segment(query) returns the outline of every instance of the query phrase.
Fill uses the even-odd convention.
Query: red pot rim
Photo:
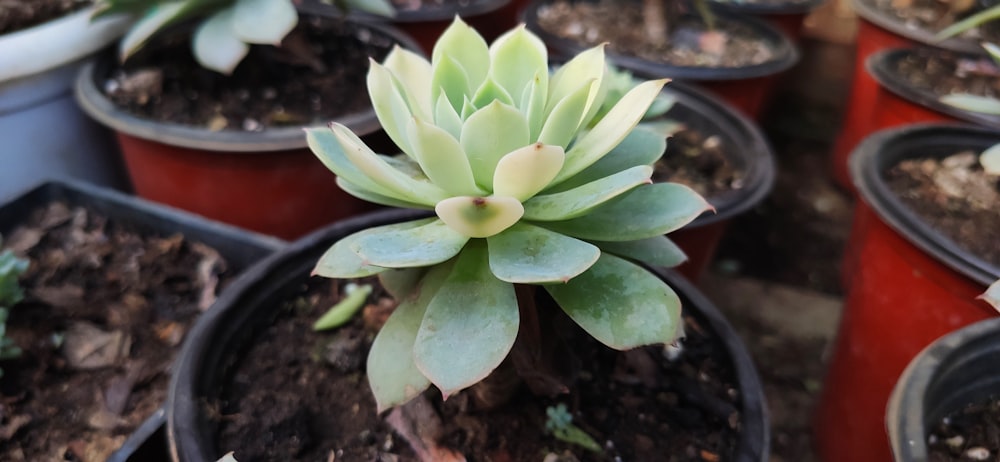
[[[873,7],[870,0],[851,0],[851,8],[863,19],[893,33],[911,40],[925,44],[957,51],[985,54],[977,41],[953,37],[942,41],[935,38],[935,33],[924,29],[908,26],[897,18],[887,15]]]

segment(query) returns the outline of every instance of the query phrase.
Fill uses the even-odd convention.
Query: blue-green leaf
[[[342,177],[336,177],[335,181],[339,188],[351,196],[370,202],[392,207],[418,209],[429,210],[433,210],[433,206],[411,202],[380,194],[354,184],[346,180]]]
[[[645,129],[639,126],[631,132],[613,149],[598,161],[582,171],[557,185],[546,190],[547,193],[565,191],[640,165],[652,165],[661,158],[666,149],[667,142],[665,136]]]
[[[519,223],[504,231],[487,239],[489,250],[489,262],[492,272],[498,279],[513,283],[535,284],[567,281],[583,272],[595,263],[600,255],[599,249],[594,245],[526,223]]]
[[[524,203],[525,219],[543,221],[553,221],[566,220],[578,217],[640,185],[649,184],[653,169],[649,166],[642,165],[634,167],[610,176],[597,180],[567,191],[536,196]]]
[[[193,52],[200,65],[208,69],[229,75],[249,52],[249,46],[234,35],[231,25],[233,17],[233,8],[227,8],[216,13],[200,24],[195,32],[192,41]]]
[[[236,0],[233,10],[231,30],[242,42],[258,44],[279,45],[285,36],[294,29],[298,21],[298,14],[294,5],[290,0]]]
[[[396,300],[402,300],[410,296],[416,289],[420,287],[420,283],[429,270],[427,267],[410,268],[390,269],[377,274],[379,282],[384,289]]]
[[[590,241],[604,251],[622,257],[646,263],[650,265],[666,267],[673,267],[685,262],[688,258],[682,249],[665,236],[657,236],[651,238],[629,241],[614,242],[610,241]]]
[[[388,268],[369,264],[353,250],[359,241],[370,235],[392,230],[406,229],[422,226],[434,220],[433,218],[429,218],[366,229],[343,238],[331,246],[321,257],[313,270],[311,274],[331,278],[354,278],[370,276],[387,270]]]
[[[446,261],[458,254],[469,238],[454,231],[440,220],[431,218],[418,227],[404,226],[395,228],[391,225],[377,228],[379,231],[366,234],[356,239],[351,247],[366,264],[392,268],[402,268],[428,266]]]

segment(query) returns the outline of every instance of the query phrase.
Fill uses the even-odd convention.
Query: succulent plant
[[[550,75],[547,51],[540,39],[521,26],[504,34],[491,45],[457,17],[435,45],[430,61],[397,46],[382,63],[372,62],[367,81],[371,100],[385,131],[404,153],[394,156],[376,154],[344,125],[306,130],[309,146],[349,194],[384,205],[433,210],[437,216],[367,229],[338,241],[319,259],[313,274],[334,278],[357,278],[378,274],[384,287],[401,302],[376,337],[369,354],[367,372],[380,411],[404,403],[434,383],[446,397],[484,379],[504,360],[518,336],[520,317],[515,285],[540,285],[583,330],[610,347],[622,350],[650,344],[673,342],[681,331],[679,299],[668,285],[635,261],[670,267],[685,260],[682,252],[664,236],[711,208],[705,200],[685,185],[651,182],[652,164],[665,152],[665,136],[635,128],[667,80],[645,81],[623,95],[603,117],[592,123],[607,94],[609,82],[603,45],[583,52]]]
[[[98,0],[94,18],[116,13],[129,13],[141,15],[120,42],[120,57],[124,61],[145,46],[151,38],[169,26],[197,18],[204,18],[195,30],[192,42],[193,51],[197,60],[203,67],[225,74],[231,73],[247,54],[251,44],[263,44],[278,45],[287,34],[297,25],[298,15],[293,0]],[[340,6],[390,16],[395,12],[387,0],[337,0]]]

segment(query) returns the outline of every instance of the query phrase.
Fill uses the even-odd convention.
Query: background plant
[[[0,360],[10,359],[20,356],[21,350],[12,340],[6,336],[6,322],[9,314],[8,310],[23,299],[23,292],[18,280],[19,276],[27,270],[29,264],[27,260],[18,258],[9,250],[5,250],[0,253]],[[0,368],[0,377],[4,373]]]
[[[97,0],[95,18],[118,13],[130,13],[140,16],[120,42],[120,57],[123,62],[140,50],[154,37],[173,25],[192,20],[201,20],[193,32],[192,47],[196,59],[203,67],[225,74],[231,73],[247,54],[251,44],[280,45],[282,41],[297,25],[298,15],[293,0]],[[352,8],[390,17],[395,12],[387,0],[337,0],[337,5],[343,8]]]
[[[623,95],[599,120],[594,121],[608,93],[609,81],[603,45],[582,52],[551,75],[543,42],[522,26],[505,34],[491,45],[457,17],[435,45],[430,61],[397,46],[381,64],[372,61],[367,83],[373,105],[385,131],[404,153],[395,157],[375,153],[344,125],[306,130],[310,148],[337,176],[337,183],[352,195],[384,205],[433,210],[435,217],[367,229],[336,242],[319,260],[313,274],[335,278],[357,278],[378,274],[384,287],[401,302],[374,340],[368,359],[368,377],[380,411],[407,402],[433,384],[447,397],[488,377],[518,344],[531,351],[553,336],[535,302],[536,288],[543,288],[571,319],[600,342],[619,350],[675,341],[681,331],[679,298],[665,282],[635,262],[672,267],[685,259],[682,252],[663,235],[685,225],[711,206],[686,185],[651,182],[652,164],[665,152],[665,136],[635,127],[659,94],[666,80],[643,82]],[[566,386],[554,378],[527,382],[535,392],[565,391]],[[517,370],[521,377],[537,376],[548,367],[541,361],[525,360]]]

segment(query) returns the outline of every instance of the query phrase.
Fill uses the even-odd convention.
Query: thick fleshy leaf
[[[433,205],[421,204],[411,202],[380,194],[354,184],[341,177],[335,177],[336,184],[345,192],[357,198],[370,202],[392,207],[433,210]]]
[[[123,61],[131,56],[145,45],[151,37],[168,25],[181,21],[193,14],[197,0],[181,0],[183,1],[170,2],[158,4],[155,8],[149,8],[144,16],[134,23],[122,39],[119,45],[119,54]]]
[[[489,262],[492,272],[498,279],[513,283],[535,284],[559,282],[565,282],[585,271],[596,262],[601,253],[597,246],[535,226],[524,223],[519,223],[501,233],[487,238],[489,250]]]
[[[469,161],[458,140],[445,130],[413,118],[408,128],[411,146],[414,155],[424,174],[436,185],[452,195],[485,195],[485,191],[476,186]]]
[[[547,117],[537,140],[543,143],[561,146],[565,149],[576,135],[581,124],[594,87],[600,83],[596,80],[585,81],[576,91],[569,94],[562,100],[556,104]]]
[[[666,283],[645,269],[625,260],[603,253],[599,260],[587,271],[565,284],[545,285],[546,289],[567,314],[589,334],[611,348],[625,350],[646,345],[671,342],[675,339],[680,321],[681,310],[679,298]]]
[[[648,238],[668,233],[689,223],[711,207],[702,197],[688,187],[677,183],[657,183],[636,188],[578,218],[564,221],[544,222],[545,227],[568,235],[588,240],[611,241],[628,241]]]
[[[640,125],[631,132],[613,149],[598,161],[572,177],[545,191],[546,193],[564,191],[601,179],[637,166],[646,165],[652,165],[661,158],[666,149],[667,141],[663,135],[645,129]]]
[[[484,107],[492,102],[497,101],[510,106],[515,106],[515,103],[511,95],[504,88],[488,77],[476,91],[472,99],[472,103],[475,107],[480,108]]]
[[[440,95],[445,95],[453,108],[458,112],[465,112],[462,109],[471,92],[471,88],[465,71],[458,62],[449,56],[445,55],[440,61],[433,66],[431,97],[436,100]]]
[[[462,129],[464,122],[461,116],[450,103],[446,96],[442,93],[437,98],[434,115],[435,124],[449,133],[457,139],[461,137]]]
[[[395,299],[400,301],[408,297],[420,286],[420,282],[429,271],[429,267],[417,267],[411,268],[391,269],[378,273],[378,280],[382,287]]]
[[[528,32],[523,24],[502,35],[494,41],[489,50],[492,62],[490,74],[495,81],[505,88],[511,96],[520,97],[538,76],[541,86],[547,89],[548,85],[548,72],[539,73],[538,69],[548,69],[548,57],[545,45],[537,36]],[[525,112],[523,101],[519,101],[518,108]]]
[[[199,64],[207,69],[229,75],[249,52],[249,46],[234,35],[232,28],[233,9],[229,8],[217,12],[199,25],[196,30],[192,39],[192,44],[194,55]]]
[[[383,158],[368,148],[360,138],[343,125],[334,124],[330,127],[340,143],[346,158],[364,174],[385,190],[392,192],[394,197],[399,197],[408,201],[424,204],[432,204],[449,196],[446,192],[432,183],[415,179],[405,174],[391,165]]]
[[[524,203],[525,219],[543,221],[554,221],[567,220],[581,216],[638,186],[649,183],[653,170],[651,166],[637,166],[564,192],[536,196]]]
[[[387,270],[387,268],[368,264],[353,250],[358,241],[369,235],[391,230],[405,229],[419,227],[431,222],[434,218],[430,218],[365,229],[343,238],[330,247],[321,257],[314,268],[311,274],[331,278],[354,278],[370,276]]]
[[[601,103],[595,100],[606,69],[604,44],[584,50],[558,69],[552,76],[549,82],[549,93],[546,108],[546,114],[550,113],[558,103],[582,86],[588,82],[597,81],[599,85],[592,87],[594,99],[589,100],[588,109],[592,103]]]
[[[353,186],[355,191],[372,193],[376,197],[380,196],[404,202],[409,202],[402,196],[379,185],[373,181],[347,158],[339,140],[331,128],[306,128],[306,135],[307,143],[311,150],[324,165],[338,176],[338,180],[345,180]],[[374,202],[386,204],[384,202],[372,200]]]
[[[378,232],[369,233],[355,239],[351,247],[366,264],[392,268],[403,268],[429,266],[446,261],[457,255],[469,239],[453,230],[440,220],[432,219],[426,223],[416,227],[381,227]]]
[[[637,124],[645,112],[668,80],[661,80],[644,82],[627,93],[592,130],[581,136],[567,153],[567,161],[561,173],[557,176],[556,183],[568,179],[599,160],[620,143]]]
[[[964,110],[980,113],[991,114],[1000,114],[1000,99],[995,98],[963,93],[953,93],[941,97],[940,101],[945,104]]]
[[[545,121],[545,106],[548,94],[547,77],[547,71],[537,72],[535,79],[531,81],[525,89],[520,106],[521,112],[525,114],[527,118],[529,127],[529,140],[537,140],[540,134]]]
[[[562,147],[536,143],[515,150],[504,156],[498,163],[495,170],[493,184],[493,190],[496,195],[501,196],[513,197],[522,202],[530,198],[546,187],[559,171],[565,159],[565,154]]]
[[[482,197],[474,196],[461,196],[442,200],[436,205],[435,210],[439,218],[449,227],[459,234],[473,238],[481,238],[491,236],[501,232],[517,222],[523,214],[523,207],[517,199],[509,197],[499,196]]]
[[[492,192],[495,169],[501,158],[516,149],[529,145],[527,120],[516,108],[495,102],[469,116],[464,124],[460,140],[463,148],[469,159],[477,184]]]
[[[432,70],[430,63],[420,55],[396,45],[383,61],[383,66],[392,72],[401,86],[412,113],[422,120],[428,120],[433,114],[433,101],[431,100]]]
[[[613,242],[609,241],[591,241],[603,251],[622,257],[646,263],[650,265],[666,267],[673,267],[685,262],[688,258],[682,249],[664,235],[650,238],[632,241]]]
[[[979,298],[985,301],[999,311],[1000,311],[1000,281],[996,281],[987,289],[988,290],[977,298]]]
[[[985,172],[992,175],[1000,175],[1000,143],[998,143],[985,150],[979,157],[979,161]]]
[[[490,66],[490,60],[488,46],[485,41],[474,29],[469,26],[456,15],[453,21],[437,40],[432,51],[432,65],[436,68],[442,64],[446,56],[454,60],[464,72],[469,89],[474,89],[480,86],[488,74]]]
[[[405,130],[412,116],[405,97],[399,91],[404,85],[397,83],[391,71],[371,59],[370,66],[367,76],[367,86],[371,101],[377,117],[384,131],[401,150],[406,153],[411,152]]]
[[[341,0],[348,10],[354,10],[363,11],[382,16],[389,17],[393,17],[395,14],[395,10],[389,0]]]
[[[449,274],[451,265],[437,265],[421,280],[419,289],[400,303],[378,333],[369,351],[367,362],[367,370],[369,383],[374,395],[379,413],[391,407],[403,404],[416,396],[429,386],[430,382],[419,369],[414,360],[414,352],[415,342],[428,305],[437,293]]]
[[[518,331],[519,317],[517,302],[513,285],[496,279],[490,271],[485,241],[472,241],[460,254],[449,276],[429,304],[417,335],[413,350],[415,362],[422,373],[440,388],[445,398],[484,379],[501,363],[512,347]]]
[[[981,43],[981,45],[994,61],[1000,63],[1000,47],[996,44],[988,42]]]
[[[298,14],[294,5],[290,0],[236,0],[233,10],[232,27],[233,33],[241,40],[246,43],[279,45],[283,39],[298,24]]]

